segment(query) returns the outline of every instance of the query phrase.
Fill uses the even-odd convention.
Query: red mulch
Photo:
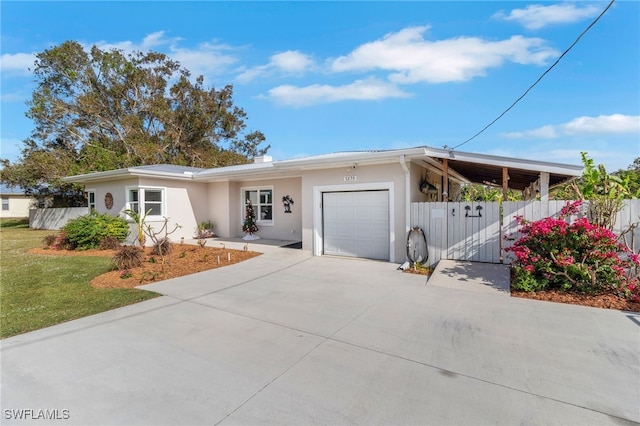
[[[511,289],[511,296],[516,297],[578,305],[634,312],[640,312],[640,303],[631,301],[619,296],[612,294],[591,295],[574,293],[563,292],[555,290],[543,291],[539,291],[534,293],[530,293]]]
[[[121,271],[116,270],[105,273],[93,279],[89,284],[96,288],[130,288],[149,283],[182,276],[237,263],[257,256],[262,253],[250,251],[228,249],[221,247],[204,247],[174,244],[170,258],[165,256],[166,261],[163,268],[160,255],[151,255],[151,247],[145,248],[142,267],[130,269],[131,277],[121,279]],[[39,248],[34,248],[27,252],[31,254],[59,256],[89,256],[114,257],[116,250],[87,250],[81,251],[55,250]]]

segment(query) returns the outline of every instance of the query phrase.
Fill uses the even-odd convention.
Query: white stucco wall
[[[229,182],[217,182],[207,184],[209,221],[210,220],[215,224],[215,232],[218,236],[227,238],[232,236],[230,220],[230,205],[229,201],[230,197],[230,186]]]
[[[200,182],[192,182],[184,180],[174,180],[139,178],[139,187],[152,188],[161,188],[165,190],[165,217],[169,218],[168,225],[169,230],[172,230],[176,224],[182,226],[169,236],[172,241],[179,242],[181,238],[190,239],[196,235],[197,229],[199,223],[213,219],[208,211],[209,201],[208,184]],[[164,219],[159,218],[146,221],[151,225],[156,229],[160,229],[164,223]]]
[[[118,215],[122,215],[125,208],[126,200],[125,186],[137,186],[137,179],[133,178],[87,184],[84,191],[91,191],[95,193],[95,210],[99,213],[105,213],[116,216]],[[107,193],[112,193],[113,205],[111,209],[107,209],[105,205],[105,197]]]
[[[253,181],[237,183],[237,206],[239,213],[237,217],[239,225],[239,235],[243,235],[241,229],[245,214],[243,206],[242,192],[244,188],[264,186],[273,186],[273,225],[265,225],[257,224],[260,228],[258,235],[263,238],[272,239],[301,241],[302,222],[301,183],[300,178],[289,178],[287,179],[278,179],[267,181]],[[285,213],[283,204],[281,200],[285,195],[289,195],[295,201],[291,208],[291,213]]]
[[[320,222],[318,216],[319,209],[314,198],[314,192],[331,190],[332,185],[337,191],[371,189],[389,189],[392,197],[390,204],[391,214],[390,232],[392,261],[400,263],[405,261],[406,241],[406,226],[405,222],[407,201],[405,197],[406,182],[404,170],[398,160],[398,163],[367,166],[359,166],[354,169],[343,167],[329,169],[305,171],[302,176],[302,233],[303,249],[314,252],[320,230],[316,232],[315,228]]]
[[[209,197],[209,207],[214,223],[218,224],[215,232],[222,237],[243,237],[242,224],[244,220],[244,208],[242,191],[249,188],[273,188],[273,224],[262,224],[258,222],[259,230],[257,234],[260,238],[282,240],[301,241],[302,219],[301,182],[300,178],[275,178],[277,179],[254,180],[239,182],[226,182],[210,183],[208,187]],[[288,194],[295,201],[291,208],[291,213],[285,213],[281,198]]]
[[[153,179],[142,177],[116,180],[86,185],[85,190],[95,192],[96,212],[127,217],[123,212],[126,208],[127,192],[130,188],[159,188],[164,190],[164,214],[169,219],[168,226],[171,231],[178,223],[181,227],[169,236],[172,241],[179,242],[181,238],[190,239],[195,236],[196,229],[199,223],[210,219],[208,209],[209,205],[208,198],[209,194],[208,184],[183,180]],[[164,223],[161,217],[145,221],[158,230]],[[107,209],[105,205],[105,197],[107,193],[111,193],[113,198],[113,208]],[[132,223],[130,236],[127,240],[128,243],[134,243],[137,227]]]

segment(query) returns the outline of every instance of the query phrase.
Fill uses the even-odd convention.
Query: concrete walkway
[[[429,285],[467,291],[510,296],[510,271],[508,265],[449,260],[440,260],[428,282]]]
[[[2,424],[99,424],[120,425],[203,424],[435,424],[515,424],[614,425],[640,423],[640,320],[637,314],[506,297],[498,291],[475,291],[473,283],[457,288],[445,282],[425,284],[424,277],[401,273],[390,263],[325,257],[312,257],[299,250],[275,248],[251,260],[231,266],[145,286],[166,296],[1,341],[2,345]],[[31,419],[43,409],[69,418],[60,420],[15,420],[25,410],[32,410]],[[473,265],[443,267],[474,277]]]

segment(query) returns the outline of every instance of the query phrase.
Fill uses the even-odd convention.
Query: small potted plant
[[[197,228],[197,233],[195,239],[201,239],[217,237],[214,231],[214,225],[212,221],[208,220],[208,221],[200,223]]]

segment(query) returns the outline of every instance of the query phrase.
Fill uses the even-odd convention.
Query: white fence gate
[[[463,260],[492,263],[510,263],[514,257],[503,250],[511,246],[520,236],[516,217],[521,216],[530,221],[534,221],[549,217],[556,217],[567,202],[561,199],[547,202],[533,201],[504,202],[501,207],[498,202],[487,202],[411,203],[411,227],[420,226],[426,234],[429,253],[429,264],[434,265],[441,259]],[[614,233],[619,234],[634,224],[640,224],[640,199],[624,200],[623,209],[618,213],[614,228]],[[640,250],[640,225],[632,233],[625,235],[625,241],[637,254]],[[569,220],[573,220],[583,215],[576,215]]]
[[[412,225],[421,227],[426,233],[429,252],[429,264],[433,265],[441,259],[466,260],[491,263],[500,263],[500,242],[501,236],[500,207],[498,203],[486,202],[440,202],[436,203],[412,203],[411,219]]]

